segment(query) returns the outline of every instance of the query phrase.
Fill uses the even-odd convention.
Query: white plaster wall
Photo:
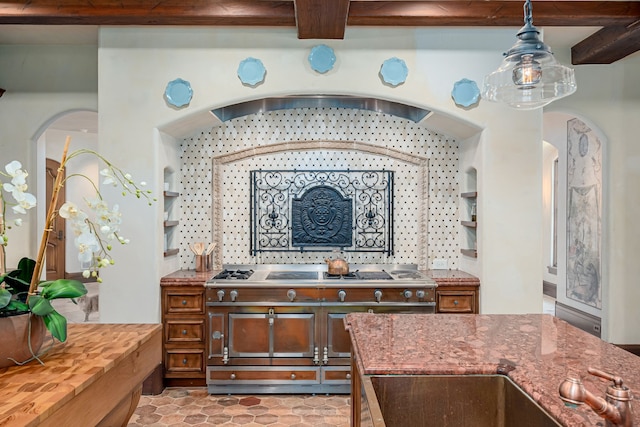
[[[30,174],[29,184],[33,194],[37,193],[37,183],[38,170],[36,142],[41,134],[54,119],[66,112],[81,109],[97,111],[97,53],[95,47],[87,46],[62,46],[0,45],[0,86],[7,91],[0,100],[0,126],[1,168],[12,160],[19,160]],[[41,234],[37,229],[37,222],[44,223],[44,209],[31,209],[25,219],[23,226],[9,231],[10,244],[7,248],[7,266],[15,266],[21,257],[28,256],[35,259]],[[47,203],[40,197],[37,202],[43,206]]]
[[[454,82],[464,77],[481,82],[483,76],[498,65],[502,50],[513,42],[513,33],[507,30],[477,31],[470,41],[486,47],[482,34],[487,34],[489,41],[501,40],[493,51],[446,50],[437,30],[351,29],[343,40],[329,41],[338,58],[334,69],[323,76],[312,71],[306,60],[309,50],[318,41],[297,39],[292,29],[206,29],[106,28],[100,31],[99,72],[100,150],[138,177],[154,183],[154,191],[162,188],[161,165],[153,162],[161,145],[155,129],[187,120],[205,110],[250,99],[283,94],[346,94],[372,96],[435,109],[486,128],[478,146],[486,166],[482,175],[491,205],[483,213],[486,240],[481,262],[485,264],[481,300],[483,312],[537,312],[541,311],[540,235],[540,113],[515,111],[481,101],[479,107],[466,110],[455,106],[449,95]],[[159,302],[156,293],[161,271],[163,238],[158,229],[163,207],[151,208],[133,203],[122,207],[127,223],[122,227],[133,241],[130,246],[116,249],[119,268],[105,270],[104,279],[110,285],[101,287],[101,321],[133,322],[156,321]],[[178,77],[188,80],[195,92],[189,108],[177,109],[167,106],[162,97],[166,83]],[[394,56],[404,59],[410,69],[406,83],[395,88],[382,84],[377,73],[383,61]],[[236,76],[238,63],[249,56],[261,59],[267,70],[265,83],[254,88],[243,86]]]
[[[597,65],[579,67],[576,71],[576,77],[579,87],[588,88],[549,106],[549,111],[568,113],[598,127],[607,141],[604,151],[603,204],[603,338],[614,343],[640,343],[640,311],[638,307],[640,291],[637,281],[640,276],[640,265],[635,259],[635,254],[640,253],[640,227],[637,221],[640,211],[640,148],[637,135],[640,135],[640,88],[635,81],[640,73],[640,55],[636,54],[609,66]]]

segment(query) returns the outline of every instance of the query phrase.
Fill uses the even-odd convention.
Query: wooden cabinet
[[[475,286],[445,286],[436,288],[436,313],[473,313],[477,314],[479,311],[478,288]]]
[[[163,362],[165,383],[169,386],[192,385],[204,385],[206,363],[205,350],[206,334],[204,292],[204,286],[189,286],[177,285],[162,287],[162,316],[164,332],[163,337]]]

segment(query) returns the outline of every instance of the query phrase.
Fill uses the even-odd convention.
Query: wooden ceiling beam
[[[572,47],[571,51],[572,65],[595,64],[610,64],[640,50],[640,21],[636,21],[635,23],[629,26],[617,26],[605,27]]]
[[[0,2],[0,24],[51,25],[111,25],[252,26],[297,27],[299,39],[343,39],[346,26],[451,26],[474,27],[505,26],[521,27],[524,23],[523,2],[515,0],[471,0],[467,1],[449,0],[274,0],[23,0],[10,2]],[[596,63],[609,63],[640,50],[638,23],[640,19],[640,1],[535,0],[533,7],[533,20],[535,26],[596,26],[605,28],[573,47],[573,64]]]
[[[447,0],[432,1],[344,0],[217,0],[23,0],[11,2],[0,2],[0,24],[69,25],[251,25],[296,26],[296,8],[298,8],[299,26],[314,25],[318,28],[333,26],[341,27],[343,15],[348,14],[347,25],[405,26],[523,26],[523,2],[510,0],[465,1]],[[533,21],[536,26],[603,26],[626,25],[640,19],[640,1],[581,1],[565,0],[551,1],[537,0],[533,6]],[[303,28],[303,33],[313,33]]]
[[[0,2],[0,24],[63,25],[141,25],[230,26],[296,26],[293,1],[262,0],[258,1],[244,0],[217,1],[203,0],[119,0],[24,0],[10,3]]]
[[[515,1],[415,1],[363,1],[351,0],[347,25],[360,25],[377,26],[382,25],[409,26],[524,26],[523,2]],[[533,5],[533,23],[537,26],[594,26],[625,25],[640,18],[640,2],[622,1],[564,1],[535,1]]]
[[[295,6],[296,23],[298,31],[298,39],[343,39],[346,27],[349,8],[349,0],[335,0],[331,1],[323,0],[294,0]]]

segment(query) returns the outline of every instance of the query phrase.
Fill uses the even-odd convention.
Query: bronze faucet
[[[588,368],[588,373],[614,382],[608,386],[606,392],[606,400],[587,391],[581,381],[575,378],[569,377],[560,384],[559,390],[560,398],[564,401],[567,406],[576,406],[585,403],[595,411],[599,415],[605,419],[607,427],[614,426],[633,427],[633,417],[631,407],[632,396],[628,387],[624,386],[621,378],[593,368]]]

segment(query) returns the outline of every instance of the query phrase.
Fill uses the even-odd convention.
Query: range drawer
[[[437,294],[438,302],[437,300],[438,312],[443,313],[473,313],[476,304],[475,300],[476,294],[474,291],[454,291],[438,290]]]
[[[176,320],[165,320],[165,343],[204,343],[205,331],[205,326],[204,319],[199,319],[189,320],[180,319]]]
[[[166,314],[204,314],[204,294],[203,290],[189,290],[181,289],[177,290],[169,289],[163,293],[164,298],[163,305]]]
[[[200,349],[167,349],[165,352],[165,366],[166,374],[199,373],[205,373],[205,363],[204,350]]]
[[[226,384],[249,383],[258,385],[262,383],[266,383],[270,385],[291,383],[302,384],[318,384],[320,379],[320,367],[284,367],[245,366],[241,367],[207,367],[207,384]]]
[[[350,384],[351,378],[351,366],[330,366],[328,367],[323,367],[322,372],[322,377],[321,382],[327,384]]]

